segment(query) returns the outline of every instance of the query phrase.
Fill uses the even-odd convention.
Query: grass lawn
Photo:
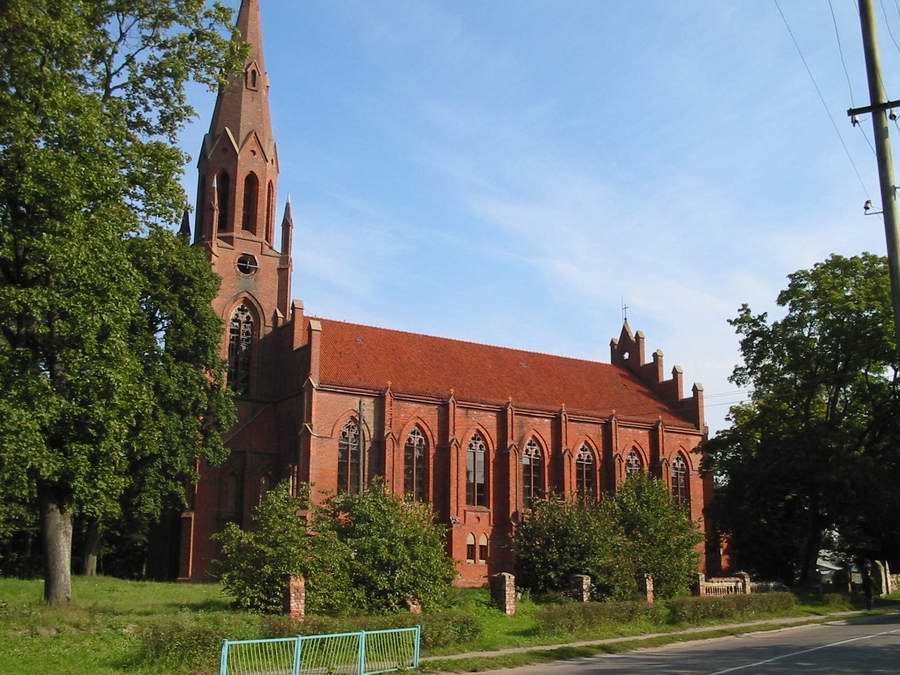
[[[270,629],[263,617],[231,610],[218,585],[127,581],[105,577],[73,578],[74,603],[63,610],[45,608],[41,603],[42,581],[0,578],[0,673],[32,674],[69,673],[77,674],[136,673],[215,673],[217,645],[222,638],[268,637]],[[666,607],[662,605],[659,622],[642,621],[591,628],[563,635],[542,635],[536,616],[541,606],[526,598],[521,601],[516,617],[506,617],[490,606],[486,590],[459,590],[456,596],[457,607],[476,619],[481,628],[481,636],[466,643],[433,649],[423,655],[435,655],[557,643],[570,641],[664,632],[686,627],[666,622]],[[156,627],[164,628],[172,647],[170,656],[149,656],[144,649],[146,635]],[[820,600],[802,597],[800,606],[790,615],[813,616],[851,608],[836,604],[826,605]]]
[[[220,625],[237,633],[256,632],[260,618],[230,610],[226,599],[217,585],[164,583],[128,581],[104,577],[87,578],[75,577],[73,581],[74,606],[61,610],[44,607],[41,602],[43,581],[0,578],[0,673],[32,674],[69,673],[100,674],[125,672],[170,672],[164,664],[153,665],[139,660],[141,644],[138,634],[149,623],[168,620],[189,620]]]

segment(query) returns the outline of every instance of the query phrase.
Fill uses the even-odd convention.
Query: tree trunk
[[[821,549],[822,538],[824,529],[818,516],[814,516],[811,525],[808,536],[804,558],[799,582],[801,586],[810,586],[813,581],[819,581],[816,574],[818,557]]]
[[[94,517],[89,519],[87,528],[82,565],[82,575],[87,576],[96,576],[99,551],[102,539],[101,534],[101,524],[99,518]]]
[[[61,498],[57,490],[44,486],[39,489],[41,520],[41,529],[44,548],[44,601],[51,605],[67,605],[71,598],[71,549],[73,526],[73,517],[69,501]]]

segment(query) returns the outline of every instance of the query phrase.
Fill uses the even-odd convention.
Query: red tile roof
[[[511,397],[516,406],[555,411],[564,403],[568,410],[605,416],[615,410],[617,415],[654,421],[659,417],[670,423],[690,425],[689,421],[630,372],[616,365],[500,347],[312,317],[321,322],[320,383],[370,389],[384,389],[390,380],[393,392],[446,397],[452,388],[457,399],[503,405]]]

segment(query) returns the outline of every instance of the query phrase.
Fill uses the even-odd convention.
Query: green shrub
[[[195,614],[152,622],[143,626],[138,630],[137,637],[140,646],[137,655],[137,663],[152,664],[156,668],[172,673],[205,672],[209,670],[211,665],[217,663],[223,639],[239,639],[256,637],[252,630],[238,620],[229,621],[220,617],[199,619]]]
[[[232,522],[212,537],[221,545],[221,555],[212,565],[212,572],[219,578],[226,593],[232,597],[235,606],[245,610],[264,613],[274,613],[281,610],[284,584],[286,575],[303,575],[306,579],[306,611],[314,612],[343,610],[354,606],[356,598],[349,574],[350,551],[330,530],[311,536],[306,519],[298,514],[308,507],[308,487],[304,485],[298,497],[290,494],[287,480],[272,489],[254,510],[250,527],[244,531]]]
[[[695,547],[704,539],[684,507],[673,501],[665,483],[651,476],[640,474],[624,481],[618,488],[614,498],[603,502],[602,509],[624,534],[625,544],[620,554],[629,558],[637,574],[652,574],[656,597],[673,597],[688,590],[698,567],[699,557]]]
[[[282,637],[294,635],[316,635],[341,632],[409,627],[420,625],[422,629],[421,639],[423,647],[428,648],[448,646],[468,642],[479,638],[482,631],[481,626],[475,617],[468,613],[458,610],[443,611],[416,615],[410,613],[390,615],[360,616],[309,616],[300,622],[284,616],[269,616],[264,618],[261,631],[265,637]]]
[[[538,610],[536,615],[539,631],[546,635],[568,634],[605,625],[620,624],[643,620],[659,623],[659,615],[644,602],[634,601],[610,601],[608,602],[591,602],[583,603],[577,602],[544,606]]]
[[[845,607],[850,608],[852,605],[849,595],[835,592],[830,593],[824,593],[821,597],[821,603],[829,607]]]
[[[323,507],[316,509],[314,526],[320,537],[339,542],[344,554],[356,608],[371,613],[390,613],[407,609],[407,600],[416,598],[427,611],[446,606],[451,596],[451,584],[456,575],[455,564],[446,551],[446,527],[437,524],[430,505],[400,498],[387,492],[381,479],[372,482],[367,490],[359,494],[343,493],[331,498]]]
[[[457,610],[449,610],[420,616],[422,628],[422,645],[427,648],[448,646],[470,642],[479,638],[482,633],[482,628],[480,623],[472,614]]]
[[[528,517],[517,529],[514,540],[517,583],[536,596],[566,591],[572,574],[586,574],[591,577],[595,598],[629,598],[636,590],[634,566],[630,558],[619,554],[625,546],[623,531],[598,504],[572,500],[549,499],[537,502]]]
[[[675,623],[699,623],[711,620],[736,619],[752,618],[787,611],[795,608],[797,604],[796,598],[792,593],[778,592],[768,593],[711,597],[686,597],[669,600],[667,604],[670,609],[671,620]]]

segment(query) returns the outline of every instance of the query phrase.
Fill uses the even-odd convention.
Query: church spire
[[[213,177],[218,177],[218,236],[230,239],[252,237],[264,240],[271,248],[274,243],[275,198],[279,168],[269,104],[269,80],[264,57],[259,0],[242,0],[236,25],[249,48],[243,70],[219,91],[209,129],[204,139],[198,166],[200,174],[200,189],[198,193],[198,214]],[[203,233],[206,240],[212,236],[213,228],[206,227]]]
[[[243,0],[240,7],[237,24],[243,39],[250,48],[245,62],[243,73],[236,77],[218,93],[208,135],[214,139],[227,130],[231,132],[234,141],[239,147],[245,143],[249,134],[255,132],[260,138],[267,154],[274,154],[274,135],[272,131],[268,96],[269,82],[264,59],[259,0]]]

